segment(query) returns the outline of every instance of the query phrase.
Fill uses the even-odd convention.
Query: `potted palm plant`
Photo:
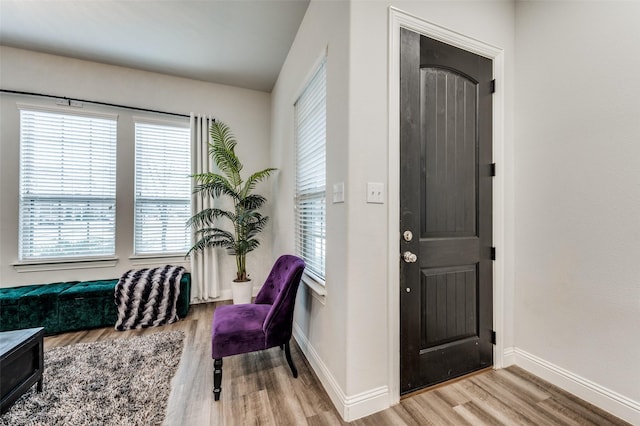
[[[221,173],[208,172],[192,175],[196,183],[193,192],[203,197],[221,198],[226,197],[232,201],[233,208],[228,210],[221,208],[206,208],[196,213],[188,220],[187,225],[195,230],[196,240],[186,255],[212,247],[220,247],[226,249],[236,259],[236,277],[233,281],[232,287],[234,303],[251,303],[252,285],[246,269],[246,256],[261,244],[257,237],[267,224],[269,218],[258,211],[266,201],[266,198],[253,192],[257,183],[268,178],[276,169],[269,168],[253,173],[245,181],[241,176],[243,165],[235,153],[236,139],[227,124],[216,120],[210,127],[211,140],[209,154]],[[230,226],[226,228],[219,222],[228,222]]]

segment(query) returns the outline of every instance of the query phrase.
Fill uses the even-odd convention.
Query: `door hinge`
[[[494,330],[490,330],[490,339],[492,344],[495,345],[496,345],[496,332]]]
[[[490,175],[491,177],[495,177],[496,175],[496,163],[491,163],[490,166]]]
[[[491,247],[491,260],[496,260],[496,249],[495,247]]]
[[[490,93],[495,93],[496,91],[496,81],[494,78],[490,83]]]

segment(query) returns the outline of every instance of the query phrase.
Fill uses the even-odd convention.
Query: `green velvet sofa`
[[[118,279],[66,282],[23,286],[8,288],[0,288],[0,331],[37,327],[44,327],[46,336],[64,332],[110,326],[115,326],[117,316],[114,293]],[[180,294],[177,303],[178,316],[182,318],[186,317],[189,307],[191,288],[190,274],[185,272],[180,283]]]

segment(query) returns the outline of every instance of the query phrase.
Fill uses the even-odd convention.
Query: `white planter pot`
[[[244,282],[239,282],[233,281],[232,284],[233,304],[246,304],[251,303],[253,286],[251,280]]]

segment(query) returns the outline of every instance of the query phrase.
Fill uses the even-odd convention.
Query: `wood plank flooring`
[[[180,322],[160,328],[120,332],[107,328],[62,334],[45,338],[45,348],[83,342],[123,338],[166,330],[184,330],[186,337],[181,362],[173,381],[165,422],[167,426],[234,425],[385,425],[599,425],[628,425],[619,419],[516,367],[483,373],[403,399],[399,404],[384,411],[349,423],[343,422],[297,345],[292,344],[292,356],[299,372],[297,380],[292,377],[282,350],[275,348],[265,351],[225,358],[223,368],[222,396],[220,401],[214,403],[212,391],[212,364],[210,342],[211,317],[216,304],[192,305],[188,316]]]

